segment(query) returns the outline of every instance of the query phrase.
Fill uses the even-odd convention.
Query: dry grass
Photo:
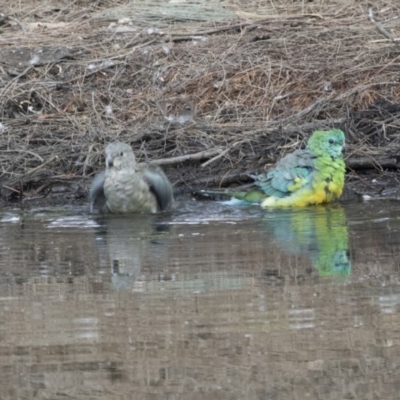
[[[9,4],[5,9],[0,42],[0,163],[2,171],[3,197],[32,190],[40,194],[56,184],[81,183],[81,195],[87,180],[102,167],[102,155],[104,144],[116,138],[131,143],[139,159],[159,161],[177,186],[215,185],[241,180],[246,172],[262,169],[284,153],[300,145],[313,129],[339,127],[345,130],[350,144],[349,163],[356,167],[355,157],[367,157],[373,166],[398,153],[400,121],[400,5],[395,1],[383,1],[370,11],[367,1],[279,1],[263,2],[264,8],[251,1],[216,3],[165,3],[166,12],[161,15],[159,2],[66,2],[63,7],[56,1],[32,1]],[[129,24],[116,20],[118,15],[131,18]],[[397,161],[391,158],[390,166],[397,169]],[[9,52],[22,49],[22,57]]]

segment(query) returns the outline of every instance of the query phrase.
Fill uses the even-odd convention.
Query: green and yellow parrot
[[[334,129],[327,131],[315,131],[309,139],[306,148],[297,150],[283,157],[276,166],[265,174],[254,176],[255,183],[258,189],[247,192],[204,192],[231,196],[237,199],[252,203],[261,203],[261,207],[265,208],[276,207],[280,208],[291,207],[300,207],[331,202],[341,196],[344,187],[345,175],[345,164],[343,158],[343,152],[345,145],[345,136],[342,130]]]

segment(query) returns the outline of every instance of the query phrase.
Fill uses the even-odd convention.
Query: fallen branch
[[[249,172],[236,172],[238,173],[233,173],[221,175],[208,176],[203,178],[195,179],[193,183],[194,185],[198,185],[203,187],[212,186],[218,186],[218,187],[232,183],[236,183],[242,181],[248,182],[250,179],[250,181],[254,180],[250,177]]]
[[[392,168],[396,169],[400,168],[400,165],[396,157],[379,157],[375,158],[369,157],[365,157],[361,158],[357,158],[346,160],[346,164],[347,168],[355,170],[366,169],[372,169],[370,168],[382,170],[382,168]]]
[[[392,42],[394,43],[398,42],[398,39],[394,38],[383,26],[376,21],[375,21],[372,10],[370,7],[368,17],[371,22],[381,34],[387,38]]]
[[[238,145],[243,143],[243,141],[239,141],[232,144],[232,145],[228,147],[219,154],[207,161],[201,165],[201,168],[203,168],[217,160],[222,157],[229,152],[229,151],[238,146]]]
[[[11,21],[15,22],[24,32],[26,30],[25,26],[17,19],[14,17],[1,13],[0,14],[0,20],[3,21]]]
[[[221,148],[218,148],[214,149],[203,151],[197,153],[191,154],[175,157],[164,159],[155,160],[151,162],[151,164],[156,165],[168,165],[175,164],[187,161],[194,161],[203,159],[208,158],[220,153],[222,149]]]

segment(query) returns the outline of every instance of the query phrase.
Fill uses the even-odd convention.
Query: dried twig
[[[368,15],[369,19],[379,32],[384,36],[394,43],[398,42],[398,40],[391,35],[383,26],[374,19],[372,8],[370,8],[369,11]]]
[[[221,154],[219,154],[202,164],[201,163],[201,168],[203,168],[209,165],[219,159],[225,155],[234,148],[243,143],[245,141],[240,141],[233,143],[233,144],[224,150],[219,153]]]
[[[181,156],[163,159],[160,159],[152,161],[151,163],[155,165],[168,165],[180,163],[188,161],[196,161],[207,158],[211,157],[216,154],[218,154],[221,152],[221,148],[217,148],[215,149],[207,150],[192,154],[189,154]]]
[[[24,24],[22,24],[17,18],[1,13],[0,14],[0,19],[6,21],[8,20],[11,21],[15,22],[24,32],[26,28],[25,28]]]
[[[14,84],[22,77],[29,73],[33,68],[33,66],[31,65],[26,68],[26,69],[16,76],[5,86],[3,90],[0,91],[0,101],[7,93],[8,88],[12,86]]]
[[[213,175],[196,179],[195,182],[192,182],[194,186],[202,187],[211,186],[218,187],[229,184],[239,182],[247,182],[250,180],[252,180],[248,172],[236,172],[234,173],[229,173],[222,175]]]
[[[366,169],[376,169],[381,170],[384,168],[400,169],[400,165],[399,161],[394,157],[375,157],[377,158],[369,157],[364,157],[362,158],[351,158],[346,161],[346,166],[351,169],[355,170]]]

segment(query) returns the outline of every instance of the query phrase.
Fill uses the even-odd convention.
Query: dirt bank
[[[140,160],[157,162],[163,166],[178,192],[191,192],[203,187],[217,187],[248,182],[248,174],[265,170],[286,152],[302,146],[312,130],[338,126],[346,132],[348,143],[347,159],[348,171],[346,196],[363,193],[397,197],[400,135],[400,63],[400,9],[396,2],[384,1],[371,10],[364,1],[296,2],[286,0],[271,2],[261,8],[248,1],[234,2],[150,2],[80,1],[70,2],[30,0],[4,6],[0,18],[0,153],[2,201],[74,203],[86,201],[87,187],[93,177],[102,167],[104,145],[117,138],[131,144]]]

